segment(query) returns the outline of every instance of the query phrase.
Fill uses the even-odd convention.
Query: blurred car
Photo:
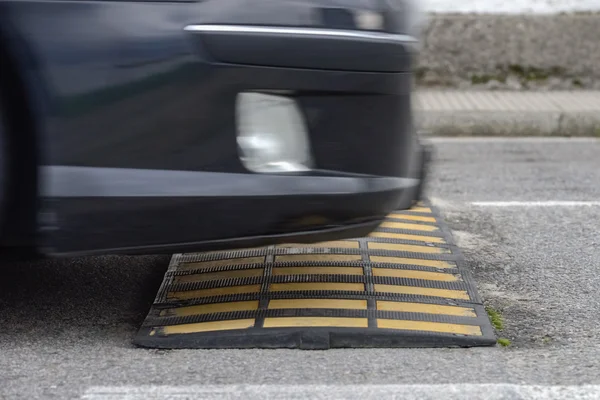
[[[16,251],[45,256],[121,253],[135,254],[209,250],[255,246],[284,242],[310,242],[364,236],[373,230],[391,210],[408,208],[420,197],[426,154],[414,127],[412,111],[412,65],[418,42],[412,5],[402,1],[323,0],[85,1],[0,0],[0,155],[1,242],[4,254]]]

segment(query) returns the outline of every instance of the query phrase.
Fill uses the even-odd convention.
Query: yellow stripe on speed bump
[[[336,262],[361,261],[361,255],[343,254],[294,254],[290,255],[279,255],[275,256],[275,262],[299,262],[303,261],[326,262]]]
[[[371,261],[377,263],[403,264],[421,266],[444,269],[452,268],[456,268],[456,263],[448,261],[433,260],[412,258],[401,257],[385,256],[375,256],[371,255],[370,258]]]
[[[432,213],[432,212],[431,208],[427,207],[423,207],[417,206],[412,208],[411,207],[410,211],[418,213]]]
[[[449,315],[463,317],[477,317],[474,308],[455,306],[451,306],[434,304],[420,303],[414,303],[395,301],[377,301],[377,309],[381,311],[403,312],[412,313],[422,313],[440,315]]]
[[[452,334],[471,335],[480,336],[482,335],[481,328],[477,326],[446,323],[418,321],[398,320],[382,319],[378,319],[377,324],[379,328],[388,329],[402,330],[417,331],[434,332]]]
[[[467,291],[461,290],[446,289],[428,288],[412,286],[393,285],[383,284],[375,284],[375,291],[377,292],[410,295],[415,295],[437,297],[454,299],[469,300],[470,298]]]
[[[273,267],[273,276],[292,275],[313,275],[326,274],[349,275],[363,275],[363,267],[352,267],[318,266],[304,266],[300,267]]]
[[[274,292],[287,291],[364,291],[365,289],[364,284],[360,283],[346,283],[324,282],[310,282],[308,283],[303,282],[299,283],[271,283],[269,290]]]
[[[268,307],[270,309],[348,309],[367,310],[367,301],[365,300],[326,299],[319,298],[321,299],[297,299],[289,300],[291,299],[270,300]]]
[[[387,218],[397,219],[401,219],[414,221],[427,222],[435,223],[436,219],[433,217],[423,216],[419,216],[403,214],[391,214],[387,216],[389,217]]]
[[[187,300],[197,298],[203,298],[217,296],[233,295],[238,294],[259,293],[261,285],[246,285],[223,287],[202,289],[186,291],[172,292],[168,292],[168,298],[176,300]]]
[[[182,317],[194,315],[203,315],[215,313],[258,310],[259,301],[244,301],[221,303],[207,304],[167,309],[160,312],[160,316],[175,316]]]
[[[264,325],[265,328],[300,327],[336,327],[359,328],[368,328],[368,318],[354,318],[332,317],[275,317],[273,318],[265,318]]]
[[[433,232],[439,230],[438,226],[433,225],[419,224],[415,224],[399,222],[388,221],[384,221],[380,226],[382,228],[398,229],[409,230],[429,232]]]
[[[414,245],[395,243],[368,242],[368,249],[381,250],[398,251],[419,253],[436,254],[447,254],[451,252],[448,249],[444,248],[429,246],[418,245]]]
[[[187,263],[183,263],[180,268],[180,270],[191,270],[209,268],[219,267],[232,265],[253,264],[259,264],[264,262],[264,257],[259,257],[232,258],[204,261]]]
[[[244,329],[253,328],[255,320],[253,319],[242,319],[240,320],[233,320],[217,321],[197,323],[174,325],[161,327],[160,332],[164,335],[185,334],[218,331]]]
[[[174,277],[173,283],[203,282],[204,281],[224,279],[242,278],[251,277],[258,277],[263,276],[264,272],[264,268],[256,268],[252,269],[243,269],[223,271],[211,272],[206,272],[202,273],[178,276]]]
[[[200,254],[178,254],[174,256],[154,304],[134,342],[145,347],[172,348],[291,348],[324,349],[334,347],[420,347],[492,345],[496,342],[492,327],[463,262],[463,257],[454,244],[450,233],[436,209],[425,203],[408,210],[390,213],[382,224],[367,237],[326,241],[312,244],[284,244],[244,250],[222,251]]]
[[[369,237],[379,238],[383,238],[400,240],[419,241],[429,243],[436,243],[447,244],[443,237],[426,236],[407,234],[396,233],[390,232],[379,232],[375,231],[370,234]]]
[[[389,268],[385,268],[373,267],[372,270],[374,276],[390,277],[410,279],[414,279],[449,282],[457,282],[462,280],[457,276],[452,274],[446,273],[429,272],[423,271]]]
[[[323,242],[312,244],[285,244],[279,245],[276,247],[287,248],[355,248],[355,249],[359,248],[359,242],[354,240],[355,241],[347,240],[342,240],[340,241],[335,241]]]

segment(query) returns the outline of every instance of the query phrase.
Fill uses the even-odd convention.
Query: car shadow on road
[[[65,259],[57,259],[29,262],[13,262],[0,264],[0,322],[3,327],[0,336],[14,340],[18,337],[39,336],[103,330],[109,334],[115,334],[121,337],[133,335],[141,324],[156,294],[168,265],[169,256],[143,256],[136,257],[105,256]]]

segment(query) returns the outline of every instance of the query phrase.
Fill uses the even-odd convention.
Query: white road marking
[[[528,143],[540,143],[557,144],[570,143],[587,144],[585,143],[595,144],[600,143],[600,138],[584,137],[429,137],[425,136],[426,140],[431,142],[440,144],[449,143]]]
[[[600,399],[600,385],[566,386],[552,386],[497,384],[442,384],[438,385],[239,385],[197,386],[156,386],[90,387],[81,399],[92,400],[125,400],[184,399],[247,399],[251,398],[270,399],[306,399],[381,400],[385,399],[452,400],[506,400],[511,399],[534,400],[549,400],[562,399],[577,400]]]
[[[600,206],[600,201],[480,201],[478,202],[471,202],[470,205],[481,207],[593,207]]]

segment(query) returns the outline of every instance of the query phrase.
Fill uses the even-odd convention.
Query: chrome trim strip
[[[414,37],[409,35],[367,31],[341,30],[318,28],[285,27],[263,26],[229,25],[205,24],[200,24],[196,25],[188,25],[183,29],[190,32],[229,33],[261,34],[272,35],[291,35],[304,36],[318,38],[335,38],[346,39],[371,40],[385,42],[408,44],[415,44],[419,41]]]

